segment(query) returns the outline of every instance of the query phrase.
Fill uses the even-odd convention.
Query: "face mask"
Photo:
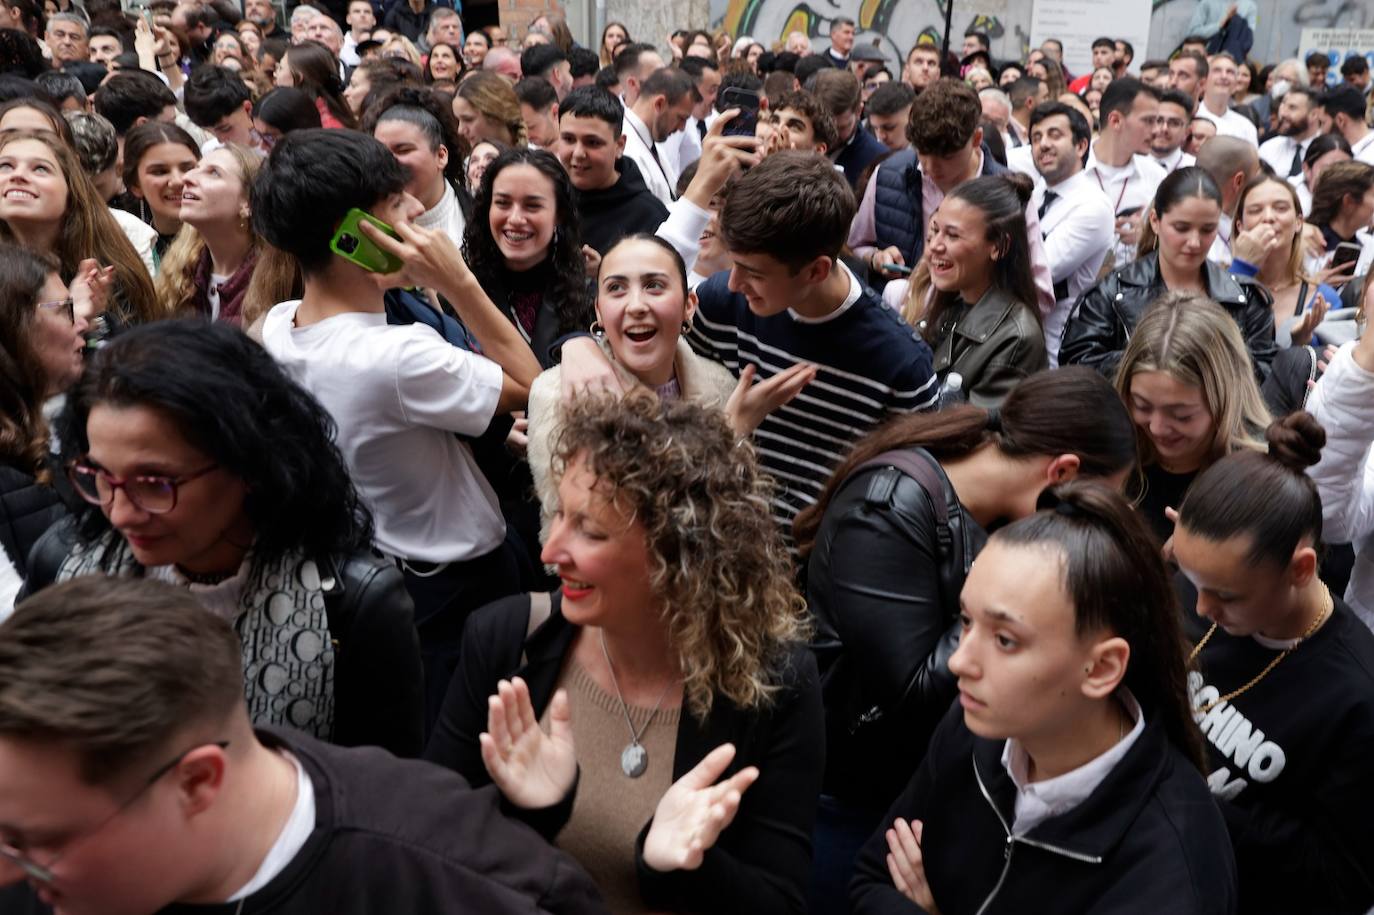
[[[1292,83],[1285,79],[1281,79],[1274,82],[1271,92],[1271,97],[1274,101],[1278,101],[1282,99],[1292,87]]]

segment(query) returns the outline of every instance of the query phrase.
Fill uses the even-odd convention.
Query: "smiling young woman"
[[[1238,329],[1221,307],[1201,296],[1185,293],[1167,293],[1155,301],[1143,316],[1124,352],[1115,383],[1135,422],[1141,457],[1141,474],[1130,486],[1147,524],[1163,542],[1174,530],[1164,511],[1178,507],[1184,494],[1198,473],[1226,454],[1239,450],[1260,448],[1259,435],[1271,419],[1248,367]]]

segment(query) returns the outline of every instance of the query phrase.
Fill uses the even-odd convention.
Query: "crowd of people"
[[[496,26],[469,30],[452,0],[326,0],[280,12],[267,0],[157,0],[128,13],[112,0],[0,0],[0,910],[141,915],[154,912],[945,913],[1005,912],[1366,913],[1374,906],[1374,791],[1363,771],[1374,742],[1374,334],[1364,333],[1374,242],[1374,144],[1365,59],[1258,62],[1233,55],[1247,2],[1209,13],[1169,57],[1137,63],[1127,41],[1093,41],[1089,73],[1070,74],[1058,40],[1006,61],[972,28],[953,54],[923,36],[896,62],[839,16],[817,40],[794,31],[773,44],[700,28],[643,43],[614,21],[586,48],[554,12],[515,36]]]

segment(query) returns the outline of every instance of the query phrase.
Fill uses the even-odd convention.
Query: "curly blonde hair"
[[[644,528],[651,561],[650,582],[663,604],[663,622],[682,671],[686,706],[701,721],[719,696],[742,708],[758,708],[773,701],[788,648],[806,638],[808,631],[805,603],[793,584],[789,557],[769,510],[771,486],[759,470],[751,447],[737,443],[721,412],[684,401],[664,404],[650,391],[634,391],[621,398],[585,397],[567,406],[552,465],[556,476],[579,461],[632,511]]]

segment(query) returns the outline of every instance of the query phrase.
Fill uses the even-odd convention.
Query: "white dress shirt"
[[[1151,204],[1159,185],[1166,176],[1164,168],[1151,157],[1137,154],[1125,166],[1118,168],[1097,160],[1094,144],[1090,151],[1087,165],[1084,171],[1106,196],[1115,216],[1134,209],[1138,218],[1144,218],[1146,210]],[[1114,267],[1120,267],[1134,260],[1136,255],[1135,246],[1121,242],[1119,238],[1114,238]]]
[[[1374,165],[1374,130],[1370,130],[1358,141],[1352,145],[1352,157],[1356,160]]]
[[[626,139],[623,155],[633,160],[638,167],[648,189],[667,206],[674,201],[672,190],[676,185],[677,175],[670,172],[670,167],[663,157],[654,155],[654,142],[649,129],[630,107],[625,107],[623,129]]]
[[[1145,723],[1142,711],[1134,697],[1123,687],[1120,691],[1121,702],[1134,721],[1132,729],[1107,751],[1076,769],[1052,778],[1029,783],[1029,758],[1022,746],[1014,739],[1007,740],[1002,755],[1002,763],[1017,790],[1012,831],[1017,836],[1025,835],[1046,820],[1064,814],[1086,801],[1124,757],[1143,732]]]
[[[1152,153],[1150,157],[1164,169],[1167,175],[1179,169],[1194,166],[1196,162],[1196,157],[1185,152],[1179,147],[1171,154],[1161,158]]]
[[[1302,176],[1301,166],[1294,177],[1289,175],[1295,152],[1304,157],[1314,136],[1301,141],[1289,136],[1274,136],[1259,146],[1259,155],[1262,161],[1268,163],[1276,175],[1292,182],[1296,176]]]
[[[1031,208],[1039,212],[1049,191],[1056,195],[1045,208],[1040,227],[1044,237],[1044,248],[1054,284],[1055,306],[1042,322],[1050,367],[1057,367],[1057,354],[1067,317],[1078,297],[1096,283],[1099,270],[1112,244],[1114,217],[1110,202],[1094,180],[1085,171],[1080,171],[1051,188],[1041,178],[1031,197]]]
[[[1205,102],[1198,104],[1197,116],[1212,121],[1216,126],[1218,135],[1235,137],[1244,140],[1257,147],[1258,143],[1258,131],[1254,124],[1243,116],[1228,108],[1223,114],[1218,115],[1209,110]]]
[[[684,128],[656,145],[667,169],[679,176],[694,162],[700,158],[702,150],[702,137],[698,127],[699,121],[694,116],[689,118]]]

